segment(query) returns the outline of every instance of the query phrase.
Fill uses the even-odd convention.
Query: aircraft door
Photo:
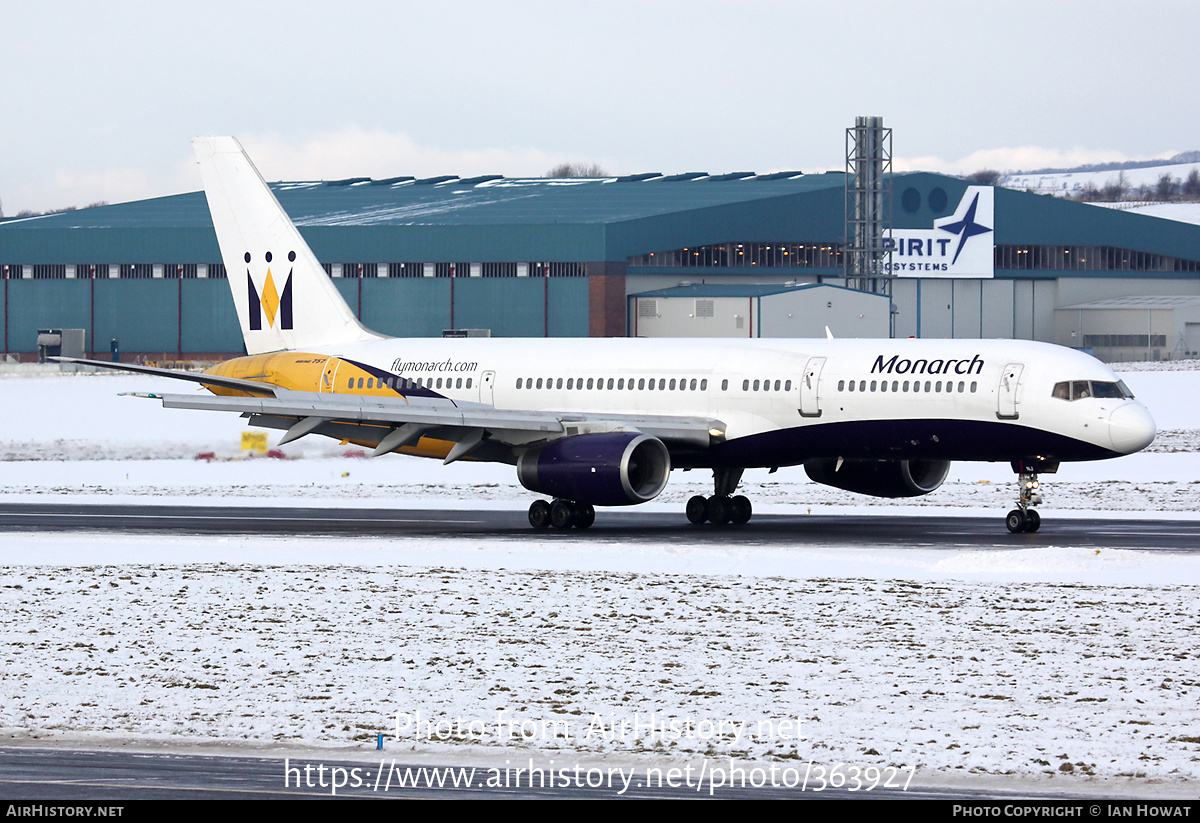
[[[826,357],[810,357],[807,362],[800,383],[800,404],[799,411],[802,417],[820,417],[822,413],[820,402],[819,388],[821,372],[826,361]]]
[[[494,405],[494,397],[495,375],[495,371],[484,371],[481,377],[480,384],[480,402],[485,404]]]
[[[1001,419],[1016,419],[1020,416],[1017,408],[1019,399],[1019,383],[1024,364],[1014,363],[1005,366],[1001,376],[997,392],[998,401],[997,412],[997,417]]]
[[[341,362],[340,358],[336,357],[330,357],[325,363],[318,390],[321,393],[330,393],[335,391],[336,379],[336,373]]]

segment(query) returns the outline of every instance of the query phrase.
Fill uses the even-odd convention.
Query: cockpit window
[[[1118,383],[1098,382],[1093,382],[1093,393],[1095,397],[1102,398],[1113,398],[1120,399],[1125,396]]]
[[[1133,395],[1122,381],[1113,382],[1091,381],[1066,381],[1055,384],[1052,394],[1054,398],[1066,400],[1077,400],[1091,397],[1109,399],[1132,399]]]

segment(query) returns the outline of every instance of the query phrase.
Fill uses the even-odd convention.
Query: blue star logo
[[[956,262],[967,239],[971,237],[993,231],[993,229],[976,222],[975,218],[979,197],[977,193],[962,221],[938,227],[941,229],[960,236],[960,240],[952,261],[952,265]]]

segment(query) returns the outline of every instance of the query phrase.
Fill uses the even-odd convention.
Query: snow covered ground
[[[1022,190],[1032,190],[1038,193],[1070,196],[1081,191],[1089,184],[1099,189],[1107,185],[1116,183],[1122,174],[1122,170],[1061,172],[1039,174],[1005,174],[1001,182],[1005,187]],[[1129,187],[1154,186],[1165,173],[1174,180],[1185,181],[1192,171],[1200,168],[1200,163],[1175,163],[1123,170],[1124,178]]]
[[[916,767],[921,783],[949,774],[1053,775],[1073,788],[1083,776],[1161,780],[1178,788],[1200,778],[1200,668],[1196,661],[1200,559],[1174,552],[1096,552],[1068,545],[985,553],[948,546],[914,550],[813,547],[741,545],[733,531],[728,547],[633,546],[595,533],[575,542],[531,534],[527,540],[0,534],[0,727],[10,740],[302,746],[365,750],[401,716],[465,723],[460,734],[403,734],[398,748],[452,758],[541,752],[550,757],[660,755]],[[303,440],[284,448],[292,459],[195,461],[200,451],[236,458],[243,421],[233,416],[170,410],[117,392],[167,388],[146,376],[0,377],[0,500],[334,505],[523,509],[530,500],[507,466],[441,465],[395,455],[375,460],[347,458],[333,441]],[[1066,468],[1047,480],[1046,518],[1062,513],[1131,517],[1194,517],[1200,497],[1200,370],[1133,371],[1122,375],[1165,432],[1146,454]],[[1007,466],[960,465],[938,493],[898,505],[815,486],[798,470],[747,472],[744,486],[759,510],[794,513],[947,511],[1000,517],[1014,494]],[[679,519],[683,500],[711,481],[695,472],[676,475],[654,508]],[[497,733],[497,718],[524,721],[525,740]]]

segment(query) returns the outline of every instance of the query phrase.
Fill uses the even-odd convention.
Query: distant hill
[[[1067,169],[1046,169],[1024,172],[1010,172],[999,175],[998,184],[1005,187],[1049,195],[1096,201],[1151,201],[1196,200],[1197,193],[1193,173],[1200,169],[1200,151],[1189,151],[1159,160],[1084,165]],[[1170,180],[1170,186],[1160,185],[1164,175]]]
[[[1070,168],[1047,168],[1024,171],[1015,171],[1005,173],[1011,176],[1059,174],[1070,173],[1117,171],[1183,164],[1200,163],[1200,151],[1187,151],[1175,155],[1170,158],[1165,158],[1140,161],[1128,161],[1082,165]]]

